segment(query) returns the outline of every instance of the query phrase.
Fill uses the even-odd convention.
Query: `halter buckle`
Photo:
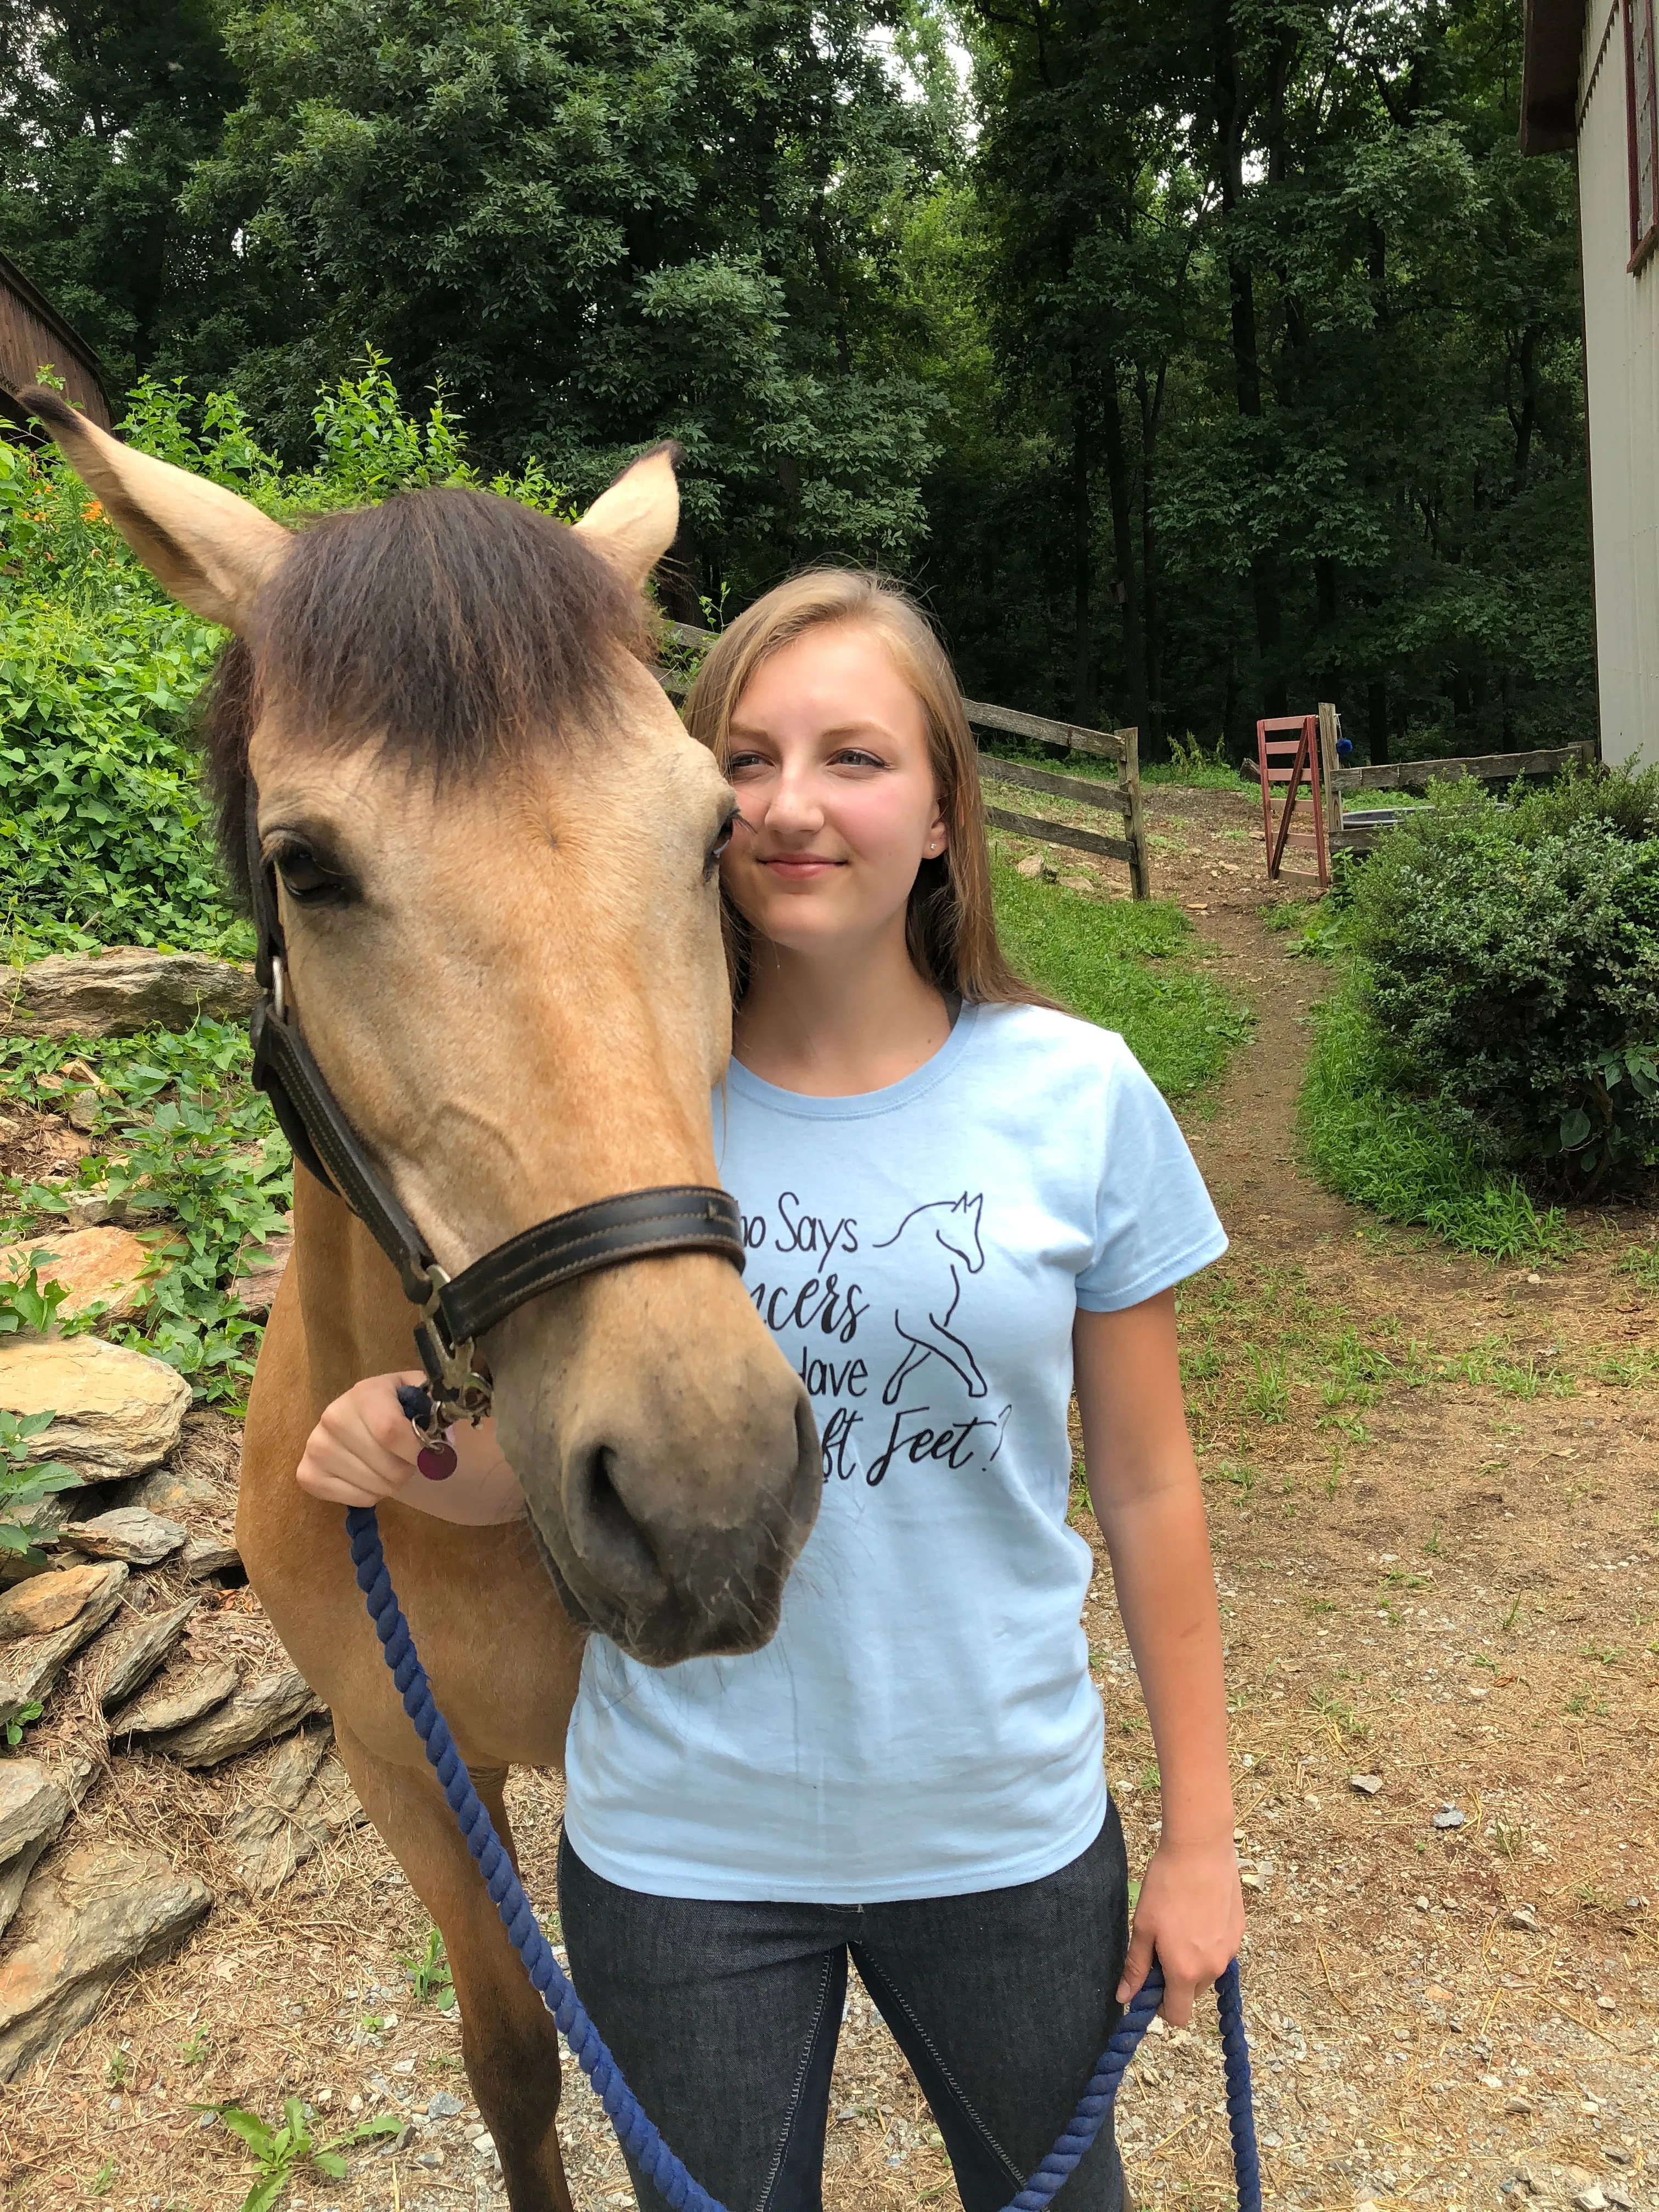
[[[441,1308],[441,1292],[451,1279],[434,1262],[427,1269],[428,1292],[412,1334],[429,1382],[430,1422],[422,1432],[428,1443],[437,1443],[447,1428],[465,1419],[475,1425],[491,1412],[493,1382],[474,1368],[474,1340],[453,1340]]]

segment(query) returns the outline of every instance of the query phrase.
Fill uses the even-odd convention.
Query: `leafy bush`
[[[1351,966],[1336,994],[1316,1013],[1314,1042],[1299,1107],[1304,1150],[1319,1181],[1340,1196],[1401,1225],[1426,1227],[1457,1248],[1504,1261],[1556,1254],[1565,1249],[1565,1228],[1559,1211],[1540,1209],[1515,1173],[1496,1170],[1480,1146],[1453,1131],[1445,1115],[1409,1092],[1409,1072],[1370,1015],[1359,973]]]
[[[1348,930],[1363,963],[1364,1006],[1396,1056],[1396,1089],[1427,1105],[1467,1152],[1580,1196],[1630,1182],[1659,1158],[1659,770],[1643,775],[1579,777],[1500,804],[1472,782],[1449,786],[1382,841],[1357,884]]]
[[[175,606],[126,549],[101,510],[54,452],[38,453],[0,441],[0,921],[15,959],[100,943],[138,943],[247,957],[252,937],[227,900],[189,733],[190,714],[223,644],[223,633]],[[422,421],[405,412],[378,356],[369,354],[362,374],[321,394],[313,416],[318,444],[312,468],[288,475],[255,441],[234,395],[212,393],[199,405],[179,386],[143,381],[131,394],[122,434],[138,447],[237,491],[285,520],[380,499],[398,489],[435,483],[482,485],[440,392]],[[534,465],[520,478],[495,477],[488,488],[546,511],[563,512],[568,495]]]

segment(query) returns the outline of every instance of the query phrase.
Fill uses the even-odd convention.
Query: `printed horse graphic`
[[[988,1388],[970,1347],[951,1329],[962,1289],[961,1270],[976,1275],[985,1265],[980,1231],[983,1194],[931,1202],[913,1209],[892,1236],[874,1247],[885,1249],[907,1239],[914,1253],[915,1287],[906,1286],[895,1315],[895,1327],[909,1347],[882,1392],[884,1405],[895,1404],[908,1377],[933,1354],[943,1358],[958,1375],[972,1399],[984,1398]],[[939,1278],[948,1273],[948,1291]]]

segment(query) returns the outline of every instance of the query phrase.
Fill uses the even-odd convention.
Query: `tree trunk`
[[[1091,573],[1092,566],[1088,431],[1085,404],[1075,362],[1073,370],[1072,434],[1072,554],[1073,580],[1073,713],[1079,724],[1091,726],[1095,715],[1095,678],[1091,638]]]
[[[1370,762],[1374,765],[1386,765],[1389,758],[1389,750],[1387,684],[1384,678],[1378,677],[1369,679],[1367,686],[1368,747]]]
[[[1161,371],[1156,394],[1149,386],[1144,368],[1138,366],[1136,380],[1141,430],[1140,497],[1142,620],[1146,666],[1147,726],[1142,731],[1142,757],[1149,742],[1163,738],[1162,690],[1162,658],[1157,568],[1157,544],[1152,507],[1154,464],[1163,380]]]
[[[1133,530],[1127,465],[1124,451],[1116,363],[1107,363],[1104,381],[1103,418],[1115,565],[1121,617],[1130,720],[1145,739],[1148,734],[1146,668]]]
[[[1244,139],[1248,116],[1234,36],[1231,0],[1218,0],[1214,76],[1218,164],[1228,268],[1231,330],[1237,410],[1242,417],[1259,422],[1263,413],[1253,270],[1235,248],[1233,220],[1244,198]],[[1252,558],[1251,583],[1264,709],[1271,716],[1286,712],[1285,684],[1278,663],[1282,624],[1276,564],[1270,552],[1259,550]]]

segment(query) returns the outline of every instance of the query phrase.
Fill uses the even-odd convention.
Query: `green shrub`
[[[1501,1261],[1541,1257],[1565,1249],[1565,1227],[1558,1211],[1540,1209],[1516,1174],[1498,1170],[1477,1141],[1455,1132],[1436,1104],[1410,1096],[1402,1058],[1381,1033],[1365,1003],[1359,972],[1350,965],[1335,995],[1316,1012],[1313,1046],[1298,1109],[1304,1153],[1321,1183],[1346,1200],[1401,1225],[1425,1227],[1458,1248]]]
[[[1435,803],[1392,830],[1359,877],[1348,933],[1361,959],[1364,1006],[1396,1055],[1396,1089],[1424,1103],[1468,1153],[1528,1174],[1551,1188],[1582,1196],[1630,1182],[1659,1158],[1659,771],[1643,775],[1579,777],[1500,804],[1472,782],[1439,787]]]
[[[25,960],[43,952],[124,941],[247,957],[252,934],[230,908],[215,853],[211,810],[200,787],[190,732],[191,713],[222,646],[225,634],[177,607],[131,554],[85,489],[55,453],[0,443],[0,954]],[[143,381],[131,395],[122,434],[138,447],[237,491],[283,520],[380,500],[398,489],[441,483],[482,486],[440,392],[422,419],[405,412],[379,357],[370,352],[362,374],[319,395],[314,465],[288,476],[253,441],[234,396],[212,393],[200,405],[179,387]],[[562,512],[568,495],[533,466],[521,478],[496,477],[488,488],[547,511]]]

